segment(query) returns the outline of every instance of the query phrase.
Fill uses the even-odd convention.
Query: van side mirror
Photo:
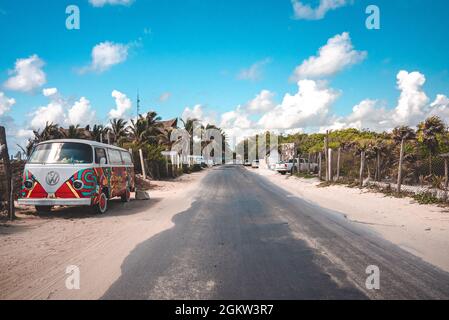
[[[107,162],[105,157],[101,157],[103,158],[100,158],[100,165],[106,165]]]

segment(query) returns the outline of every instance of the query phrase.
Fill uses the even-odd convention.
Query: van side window
[[[121,151],[121,155],[125,165],[133,165],[131,154],[129,152]]]
[[[101,158],[105,158],[106,162],[106,164],[108,163],[105,149],[103,148],[95,148],[95,163],[100,164],[100,162]]]
[[[110,163],[113,165],[121,165],[123,164],[121,156],[120,151],[113,149],[108,149],[109,159],[110,157]]]

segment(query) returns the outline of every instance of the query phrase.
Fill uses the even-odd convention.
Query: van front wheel
[[[108,200],[107,195],[103,192],[102,192],[99,198],[98,204],[94,205],[94,209],[95,213],[99,214],[103,214],[107,211],[108,205]]]

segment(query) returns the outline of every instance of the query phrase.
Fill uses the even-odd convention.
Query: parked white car
[[[276,171],[284,175],[288,173],[292,173],[295,170],[301,172],[312,172],[316,173],[318,170],[318,164],[314,163],[309,163],[307,159],[303,159],[302,158],[298,159],[292,159],[287,162],[278,162],[275,167],[275,171]]]
[[[259,168],[259,160],[256,160],[252,161],[251,167],[254,168]]]

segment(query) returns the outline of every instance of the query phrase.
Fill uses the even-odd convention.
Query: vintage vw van
[[[47,141],[36,145],[24,169],[21,193],[18,201],[20,205],[26,205],[35,206],[38,212],[49,212],[53,206],[90,206],[98,213],[106,213],[108,206],[108,200],[115,197],[121,197],[122,201],[126,202],[130,201],[130,193],[134,190],[135,182],[132,156],[127,150],[109,145],[87,140],[64,139]]]

